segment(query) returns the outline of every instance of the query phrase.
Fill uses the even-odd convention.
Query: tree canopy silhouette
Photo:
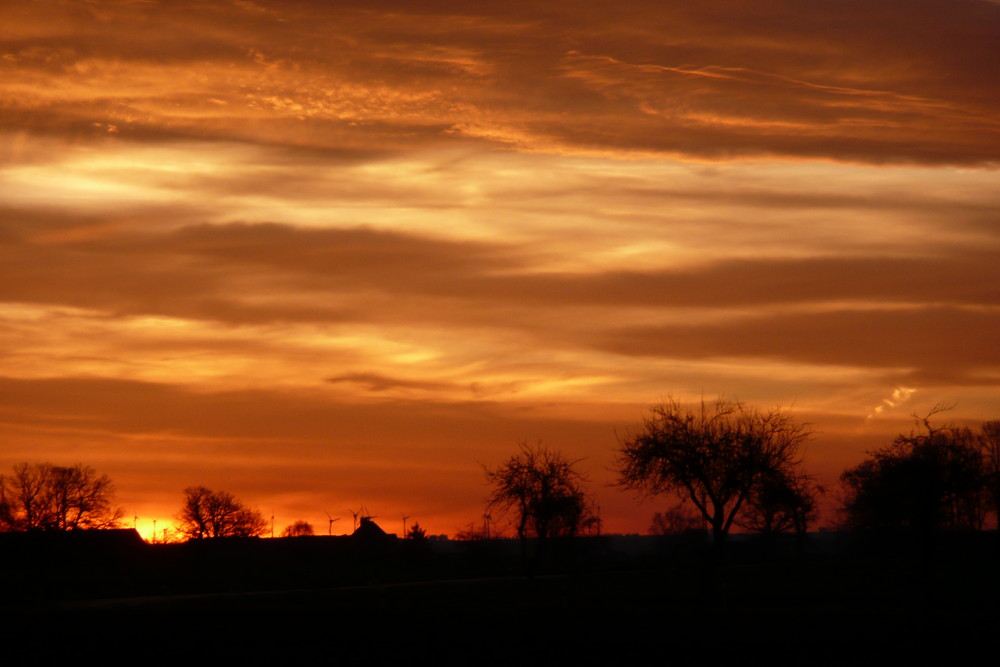
[[[653,535],[682,535],[689,532],[696,531],[703,527],[703,519],[701,515],[690,510],[685,503],[679,503],[663,512],[654,513],[649,531]]]
[[[11,476],[0,476],[0,530],[15,531],[64,531],[87,529],[116,528],[125,511],[113,505],[114,486],[107,475],[98,475],[94,469],[81,464],[65,467],[48,463],[34,464],[22,463],[14,466]]]
[[[418,522],[414,522],[410,529],[406,533],[404,537],[406,539],[413,540],[418,542],[427,541],[427,536],[426,531],[420,526]]]
[[[311,536],[315,535],[313,525],[304,520],[297,520],[283,529],[280,535],[282,537],[294,537]]]
[[[805,535],[809,524],[817,516],[818,497],[824,490],[810,477],[793,466],[786,469],[774,470],[762,475],[749,494],[737,520],[741,527],[768,535],[792,532],[801,537]]]
[[[626,436],[622,441],[617,462],[620,485],[648,495],[672,493],[691,503],[710,526],[716,543],[720,543],[751,502],[766,507],[771,501],[764,486],[772,480],[794,480],[800,478],[800,447],[811,434],[805,426],[796,423],[788,413],[779,409],[763,412],[736,401],[728,401],[720,398],[712,405],[701,404],[699,408],[689,408],[672,399],[653,407],[639,430]]]
[[[872,452],[861,464],[842,473],[841,480],[845,492],[842,509],[845,526],[850,529],[882,532],[904,530],[926,533],[941,530],[972,530],[981,528],[990,505],[992,480],[989,458],[992,444],[990,423],[979,433],[967,428],[932,426],[930,417],[943,409],[936,408],[925,418],[916,418],[917,425],[909,435],[899,435],[890,446]]]
[[[204,487],[190,487],[184,490],[185,497],[184,504],[176,519],[178,533],[189,539],[229,537],[247,537],[263,535],[268,529],[268,524],[260,511],[247,507],[231,494],[223,491],[216,492]]]
[[[495,487],[488,501],[491,510],[513,514],[518,537],[522,539],[533,535],[541,539],[554,536],[572,536],[576,534],[589,514],[589,500],[583,488],[584,477],[574,469],[575,462],[564,458],[561,454],[539,446],[534,448],[522,443],[519,453],[497,468],[484,467],[487,480]]]

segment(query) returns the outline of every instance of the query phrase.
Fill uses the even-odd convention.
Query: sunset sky
[[[1000,5],[986,0],[829,0],[608,2],[0,0],[0,474],[20,461],[87,464],[114,479],[118,499],[148,538],[153,518],[166,526],[192,484],[230,491],[283,526],[304,518],[325,534],[329,511],[337,534],[350,530],[351,510],[364,505],[389,532],[401,532],[403,513],[433,533],[452,533],[480,520],[488,491],[481,465],[500,463],[526,441],[560,450],[589,475],[608,532],[644,532],[669,500],[645,501],[610,486],[615,446],[654,401],[724,396],[767,408],[784,405],[816,431],[804,462],[826,484],[937,404],[953,404],[948,420],[971,424],[1000,415]]]

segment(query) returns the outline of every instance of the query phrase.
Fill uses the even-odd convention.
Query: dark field
[[[127,651],[131,655],[303,662],[317,660],[354,664],[399,662],[467,664],[647,664],[690,663],[747,657],[810,664],[838,664],[946,653],[956,658],[989,648],[997,642],[998,554],[996,533],[943,536],[933,542],[906,539],[867,541],[840,535],[811,535],[804,545],[737,538],[718,556],[700,535],[687,538],[602,537],[553,542],[524,556],[517,541],[414,543],[389,540],[368,543],[347,538],[296,538],[281,540],[229,540],[173,545],[144,545],[123,532],[113,539],[6,539],[0,543],[8,575],[2,605],[6,655],[25,665],[25,660]]]

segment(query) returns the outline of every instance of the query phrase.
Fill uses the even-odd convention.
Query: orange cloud
[[[538,440],[588,461],[598,486],[613,479],[607,468],[616,436],[660,396],[728,395],[766,405],[795,403],[824,434],[815,459],[829,480],[901,425],[895,414],[872,420],[873,386],[898,387],[891,403],[958,402],[961,420],[991,419],[1000,391],[997,348],[1000,107],[995,39],[1000,32],[1000,5],[970,0],[782,2],[764,5],[730,1],[559,5],[519,2],[487,7],[449,2],[7,2],[0,41],[0,466],[36,458],[93,465],[112,475],[137,512],[166,520],[185,485],[229,488],[250,503],[322,525],[326,512],[366,503],[375,511],[411,513],[433,532],[453,531],[481,515],[483,463],[501,461],[520,440]],[[645,530],[651,511],[601,486],[610,530]]]
[[[780,155],[870,162],[985,163],[996,160],[998,122],[991,41],[1000,20],[995,4],[949,1],[923,3],[918,11],[889,1],[857,4],[848,13],[839,1],[752,9],[718,1],[696,10],[677,2],[611,9],[541,8],[515,3],[491,10],[451,4],[381,6],[262,3],[257,10],[190,2],[145,7],[93,2],[88,6],[25,6],[12,15],[2,58],[5,126],[82,137],[112,126],[128,139],[203,138],[343,150],[409,150],[464,142],[464,137],[531,149],[525,140],[559,151],[651,152],[707,158]],[[873,25],[894,25],[895,30],[872,30]]]

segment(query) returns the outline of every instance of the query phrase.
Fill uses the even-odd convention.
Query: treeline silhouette
[[[9,636],[18,638],[5,653],[9,658],[22,648],[36,658],[50,651],[77,654],[88,641],[97,652],[126,648],[182,657],[192,642],[220,657],[337,657],[361,664],[407,658],[417,645],[454,665],[472,655],[478,664],[593,662],[703,659],[704,651],[731,658],[757,651],[779,656],[786,650],[814,665],[850,659],[880,643],[896,653],[932,642],[955,646],[989,645],[996,619],[998,545],[992,532],[950,533],[931,554],[916,551],[905,540],[875,549],[852,533],[810,534],[799,551],[790,547],[795,538],[731,535],[718,555],[704,535],[548,537],[540,557],[524,561],[520,539],[406,540],[359,530],[357,535],[267,539],[234,537],[148,545],[132,529],[0,533],[0,562],[7,576],[0,601],[0,619]],[[56,627],[60,642],[46,641]],[[342,637],[331,647],[326,637]]]
[[[415,523],[402,539],[386,534],[363,512],[352,536],[319,535],[303,520],[289,525],[278,539],[264,539],[264,516],[229,493],[196,486],[185,489],[176,524],[187,540],[149,545],[134,530],[106,528],[122,522],[109,479],[84,466],[20,465],[0,480],[0,566],[8,575],[0,605],[5,627],[42,635],[53,627],[85,644],[110,626],[121,632],[163,626],[174,636],[212,635],[217,655],[261,657],[260,627],[287,640],[274,646],[274,655],[327,656],[296,637],[307,631],[323,637],[330,627],[349,627],[352,634],[338,654],[364,663],[410,657],[417,646],[454,659],[509,663],[529,647],[537,661],[648,662],[651,656],[701,659],[707,649],[719,656],[787,647],[803,662],[824,663],[822,657],[853,658],[875,641],[896,651],[957,636],[991,637],[997,614],[997,531],[987,530],[996,512],[998,421],[973,429],[934,425],[929,414],[914,429],[844,473],[841,530],[806,534],[821,490],[803,469],[800,451],[809,431],[789,415],[722,400],[690,407],[671,401],[655,407],[642,425],[622,437],[616,467],[621,485],[645,495],[669,494],[682,502],[654,517],[654,536],[606,535],[577,462],[545,447],[522,445],[507,461],[483,470],[493,490],[481,528],[471,526],[460,539],[433,539]],[[497,539],[492,523],[506,516],[520,539]],[[172,639],[166,650],[187,651],[187,645]],[[386,626],[398,635],[398,643],[381,636]]]
[[[48,463],[36,464],[23,463],[14,466],[10,475],[0,475],[0,531],[64,531],[90,529],[116,528],[124,515],[123,508],[113,506],[114,485],[106,475],[98,476],[92,468],[79,464],[67,467],[57,466]]]
[[[875,451],[859,465],[844,472],[841,476],[844,491],[842,527],[850,530],[888,533],[911,532],[926,535],[937,532],[983,530],[990,513],[997,520],[1000,507],[1000,421],[985,422],[979,430],[948,426],[933,426],[929,416],[920,420],[916,429],[908,435],[899,435],[890,446]]]
[[[793,534],[801,538],[817,517],[818,498],[826,492],[803,468],[801,448],[813,433],[784,410],[762,411],[740,402],[723,400],[688,407],[672,399],[653,407],[642,425],[622,437],[614,465],[620,486],[647,497],[664,495],[681,501],[666,511],[653,514],[651,534],[680,534],[708,527],[715,545],[722,545],[734,526],[767,535]],[[914,431],[897,437],[890,446],[870,452],[865,461],[841,473],[837,530],[873,533],[920,533],[979,530],[996,525],[1000,503],[1000,421],[987,421],[978,429],[932,423],[943,408],[937,407],[927,416],[916,418]],[[545,447],[522,444],[518,452],[500,466],[483,468],[492,489],[481,531],[472,524],[455,536],[460,540],[499,537],[498,520],[506,519],[521,540],[601,534],[600,514],[575,461]],[[125,510],[114,504],[114,486],[109,478],[84,465],[20,464],[0,478],[0,532],[42,532],[121,528]],[[173,520],[177,537],[190,540],[262,536],[272,529],[261,513],[227,492],[195,486],[184,489],[182,506]],[[301,519],[281,530],[282,537],[315,535],[312,525]],[[422,529],[402,537],[424,537]]]

